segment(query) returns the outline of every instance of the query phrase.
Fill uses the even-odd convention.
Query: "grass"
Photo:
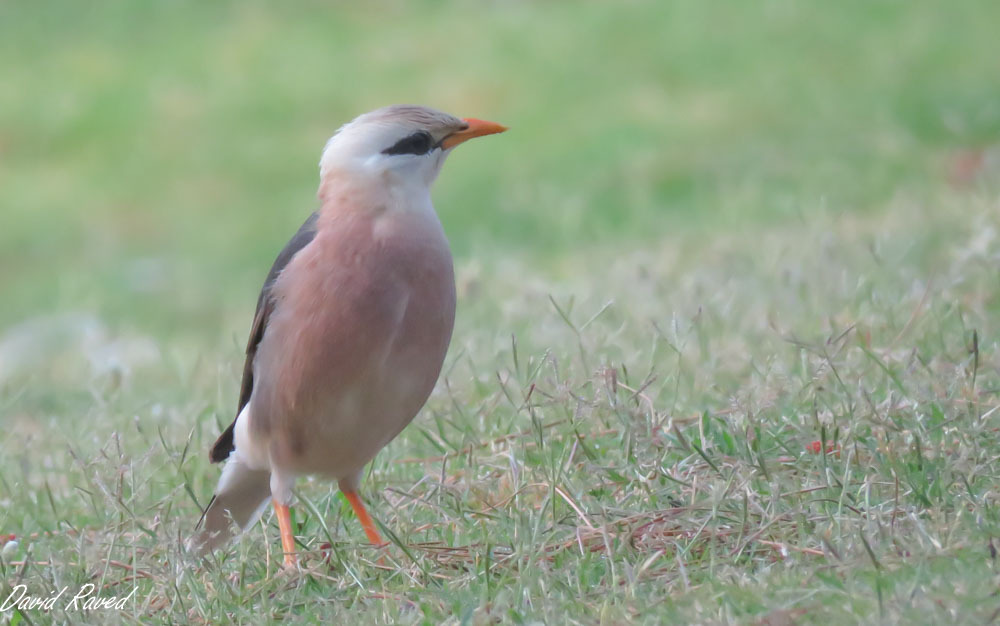
[[[0,531],[19,535],[20,545],[0,562],[0,597],[22,581],[35,596],[92,582],[109,595],[137,590],[124,613],[0,612],[5,623],[91,622],[492,623],[982,623],[997,619],[998,462],[1000,451],[998,134],[993,3],[840,3],[814,7],[775,1],[753,6],[717,3],[499,4],[476,10],[460,3],[281,9],[264,5],[6,3],[0,10],[0,83],[18,85],[0,95],[0,427]],[[294,512],[306,572],[292,577],[278,573],[277,530],[270,516],[207,566],[195,565],[180,550],[218,476],[205,451],[231,415],[255,291],[274,253],[313,205],[318,150],[335,126],[356,113],[392,101],[416,101],[508,123],[513,131],[456,152],[435,189],[435,202],[455,248],[460,302],[458,326],[442,380],[420,417],[374,461],[363,486],[372,511],[394,543],[380,552],[368,547],[350,509],[328,484],[302,479]]]

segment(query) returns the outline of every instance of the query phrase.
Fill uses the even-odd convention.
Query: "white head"
[[[343,126],[327,143],[320,161],[321,180],[335,172],[370,175],[383,182],[407,185],[416,183],[428,188],[437,176],[445,159],[453,147],[473,137],[502,132],[507,129],[499,124],[470,118],[460,119],[430,108],[411,105],[393,105],[364,114]]]

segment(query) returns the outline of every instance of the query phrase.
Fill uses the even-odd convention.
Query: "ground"
[[[6,3],[0,11],[0,238],[0,534],[16,536],[0,558],[0,601],[22,583],[37,597],[92,582],[105,597],[135,592],[123,610],[0,611],[0,623],[98,622],[483,623],[984,623],[1000,618],[998,463],[1000,459],[1000,96],[996,83],[995,2],[802,4],[774,0],[762,3],[399,3],[370,8],[224,3]],[[219,476],[206,451],[235,411],[243,347],[260,283],[274,255],[314,206],[319,151],[336,127],[357,113],[391,102],[415,102],[506,123],[511,132],[465,145],[448,162],[433,196],[456,253],[459,307],[455,336],[439,386],[416,421],[371,464],[362,493],[392,545],[372,549],[342,497],[327,483],[302,479],[293,511],[305,572],[281,574],[276,525],[269,514],[239,543],[198,565],[182,549]]]

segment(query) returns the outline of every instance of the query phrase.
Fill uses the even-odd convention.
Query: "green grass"
[[[472,623],[983,623],[997,618],[1000,437],[1000,226],[995,28],[1000,7],[990,2],[844,2],[810,6],[777,0],[763,3],[399,3],[369,9],[311,3],[293,10],[258,4],[4,2],[0,11],[0,402],[0,532],[19,535],[20,547],[0,563],[0,602],[22,580],[35,596],[93,581],[109,595],[138,589],[124,614],[28,611],[22,623],[111,622]],[[416,102],[509,124],[511,132],[457,150],[435,188],[435,202],[456,252],[460,316],[442,380],[420,417],[375,460],[363,486],[371,509],[395,543],[373,551],[342,498],[326,483],[300,480],[295,514],[306,572],[280,575],[277,530],[270,517],[204,567],[180,550],[219,476],[205,452],[234,409],[243,342],[260,282],[275,253],[313,207],[319,150],[338,125],[358,113],[390,102]]]

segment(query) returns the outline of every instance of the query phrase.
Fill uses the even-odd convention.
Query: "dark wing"
[[[236,416],[241,412],[250,399],[253,387],[253,366],[258,346],[263,336],[270,314],[274,307],[271,291],[274,283],[281,272],[298,252],[313,240],[316,232],[317,213],[312,213],[278,255],[267,276],[258,299],[257,307],[248,341],[239,400]],[[234,448],[234,433],[235,417],[233,422],[220,436],[210,451],[210,460],[214,463],[227,459]]]

